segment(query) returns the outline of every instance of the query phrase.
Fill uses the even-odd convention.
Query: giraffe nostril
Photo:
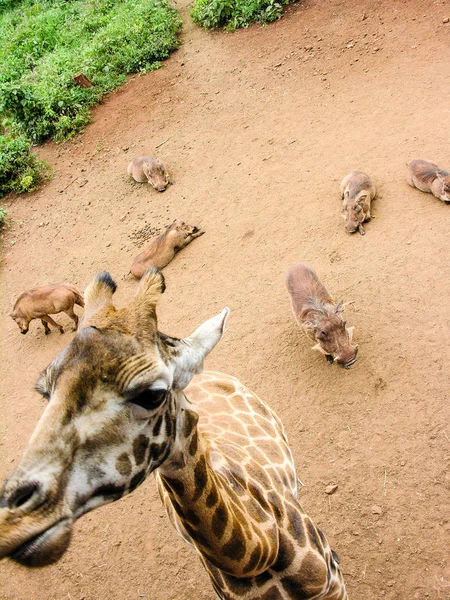
[[[15,489],[14,491],[8,499],[8,506],[11,508],[19,508],[29,501],[34,496],[39,494],[40,488],[39,484],[32,482],[34,483],[27,483]]]

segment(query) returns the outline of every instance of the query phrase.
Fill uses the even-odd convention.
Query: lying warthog
[[[31,320],[39,318],[44,326],[46,336],[51,332],[48,323],[59,329],[60,333],[64,333],[63,327],[56,323],[49,315],[64,312],[74,321],[74,332],[78,326],[78,318],[73,309],[75,303],[84,308],[84,302],[82,294],[75,286],[65,283],[56,283],[33,288],[21,294],[15,303],[14,308],[10,315],[19,327],[22,334],[27,334]]]
[[[132,159],[128,166],[127,171],[130,176],[136,181],[142,183],[149,182],[158,192],[163,192],[169,183],[169,178],[163,165],[159,159],[148,156],[137,156]]]
[[[191,226],[181,221],[175,220],[172,224],[167,227],[165,231],[153,240],[145,251],[136,256],[131,266],[130,271],[136,278],[141,278],[145,272],[149,267],[156,267],[161,269],[167,265],[174,257],[177,252],[185,247],[194,239],[204,234],[198,227]]]
[[[286,279],[286,283],[291,299],[293,312],[305,334],[317,344],[312,348],[324,354],[330,364],[336,361],[348,369],[356,360],[358,346],[351,344],[354,327],[346,328],[346,323],[340,314],[343,310],[343,300],[336,304],[332,297],[320,281],[315,271],[305,263],[297,262],[290,267]]]
[[[365,234],[362,224],[370,220],[371,201],[374,197],[376,192],[375,187],[370,177],[365,172],[354,170],[344,177],[340,184],[343,202],[343,216],[345,220],[345,228],[348,233],[352,233],[359,231],[361,235]]]
[[[444,202],[450,202],[450,173],[439,168],[434,162],[420,159],[411,162],[408,166],[407,180],[410,185],[424,192],[431,193]]]

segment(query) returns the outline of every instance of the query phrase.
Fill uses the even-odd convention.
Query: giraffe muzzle
[[[72,534],[72,519],[68,518],[64,518],[49,528],[23,543],[9,555],[9,558],[27,567],[37,567],[46,566],[59,560],[69,547]]]

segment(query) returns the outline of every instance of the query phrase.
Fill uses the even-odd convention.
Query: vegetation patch
[[[9,137],[0,135],[0,198],[12,191],[19,193],[35,190],[41,181],[49,177],[50,171],[48,165],[36,157],[31,151],[31,142],[25,136]]]
[[[168,0],[94,0],[90,2],[82,0],[0,0],[0,116],[7,121],[8,131],[25,135],[36,143],[52,137],[57,141],[68,139],[84,127],[90,119],[89,107],[97,103],[105,93],[122,84],[129,73],[146,72],[156,68],[180,44],[177,35],[182,23],[178,13],[169,5]],[[81,71],[91,83],[93,87],[82,87],[74,83],[73,76]]]
[[[282,16],[283,5],[287,4],[292,0],[197,0],[191,13],[194,22],[207,28],[214,28],[223,27],[230,31],[234,30],[238,28],[247,27],[252,23],[256,22],[265,23],[274,21],[278,19]]]

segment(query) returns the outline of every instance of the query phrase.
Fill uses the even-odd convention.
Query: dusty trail
[[[449,206],[406,185],[404,163],[415,158],[430,158],[449,170],[450,108],[448,93],[450,80],[449,9],[447,2],[364,0],[360,2],[310,0],[289,8],[280,22],[230,34],[204,32],[190,23],[185,9],[184,45],[157,71],[131,81],[94,111],[94,122],[77,139],[60,147],[49,143],[39,152],[55,169],[55,178],[38,193],[11,200],[12,228],[6,233],[1,291],[1,323],[0,478],[15,466],[45,404],[31,389],[39,372],[72,337],[72,333],[45,335],[36,321],[24,337],[7,314],[13,299],[27,287],[54,281],[69,281],[82,289],[96,272],[107,268],[119,283],[118,302],[126,302],[137,284],[124,278],[137,251],[136,230],[162,227],[178,217],[207,230],[164,269],[168,285],[159,309],[161,331],[182,336],[226,304],[232,308],[228,331],[206,366],[235,375],[278,410],[290,439],[303,487],[302,503],[339,553],[352,600],[446,600],[450,598],[448,498],[450,311]],[[193,551],[177,538],[164,513],[151,478],[131,496],[84,517],[78,523],[70,552],[55,566],[32,572],[6,561],[0,564],[0,600],[184,600],[213,599],[212,589]],[[298,258],[310,262],[335,296],[351,302],[345,311],[360,348],[358,360],[349,371],[327,365],[302,336],[291,315],[283,278],[288,266]],[[379,190],[365,237],[346,235],[340,213],[339,180],[354,167],[371,174]],[[125,173],[132,155],[155,153],[161,158],[176,183],[160,195],[145,185],[132,184]],[[332,497],[323,492],[331,482],[340,486]],[[56,317],[69,329],[69,318]]]

